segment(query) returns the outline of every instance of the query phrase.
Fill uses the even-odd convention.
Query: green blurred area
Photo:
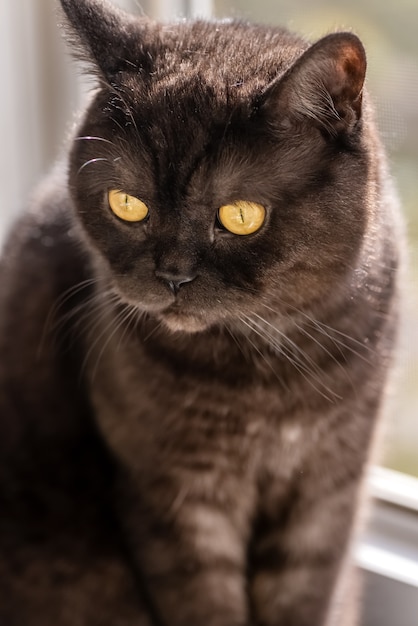
[[[231,17],[285,26],[313,40],[335,30],[351,30],[360,36],[366,48],[368,56],[368,87],[376,106],[379,127],[390,157],[392,171],[395,178],[407,224],[409,248],[409,263],[405,282],[403,316],[398,371],[390,390],[390,408],[384,436],[382,461],[386,466],[418,476],[418,326],[417,322],[418,298],[418,30],[418,0],[399,0],[395,3],[378,0],[324,1],[314,2],[306,0],[215,0],[215,15],[220,18]]]

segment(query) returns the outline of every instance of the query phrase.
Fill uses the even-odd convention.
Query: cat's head
[[[70,186],[77,213],[91,243],[104,261],[110,278],[121,298],[165,322],[170,329],[193,332],[247,315],[273,310],[284,315],[339,292],[350,278],[362,240],[368,210],[367,185],[369,170],[362,96],[366,62],[363,47],[354,34],[342,33],[327,36],[312,46],[282,30],[231,22],[194,22],[163,25],[127,15],[101,0],[62,0],[76,52],[91,64],[99,85],[75,138],[71,155]]]

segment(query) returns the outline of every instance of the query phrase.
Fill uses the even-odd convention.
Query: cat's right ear
[[[147,60],[144,44],[151,22],[145,18],[134,17],[117,8],[106,0],[60,0],[65,16],[65,28],[68,33],[67,37],[72,47],[75,56],[90,65],[95,73],[99,73],[107,81],[112,82],[119,72],[128,66],[137,67],[139,71],[143,70]],[[144,37],[139,37],[142,29]]]

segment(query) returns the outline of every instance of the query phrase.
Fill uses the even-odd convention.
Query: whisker
[[[248,318],[249,322],[252,326],[253,331],[262,339],[267,343],[268,347],[283,355],[292,365],[296,366],[307,373],[310,373],[311,371],[306,364],[302,362],[301,358],[296,355],[285,346],[283,342],[279,342],[272,334],[252,319]]]
[[[367,363],[370,363],[368,359],[362,354],[353,348],[351,344],[356,345],[363,350],[372,353],[374,352],[372,348],[363,342],[345,333],[322,322],[321,322],[295,306],[288,303],[281,299],[281,302],[287,307],[293,310],[305,320],[307,321],[310,326],[331,340],[337,348],[339,346],[356,355]],[[330,332],[344,338],[350,343],[345,342],[332,336]],[[278,314],[274,309],[263,303],[263,307],[276,314]],[[292,316],[288,315],[288,318],[294,323],[296,322]]]
[[[91,141],[98,141],[106,143],[111,145],[115,147],[117,147],[115,143],[107,139],[101,137],[91,136],[80,136],[74,138],[74,141],[88,140]]]
[[[78,332],[80,337],[86,335],[97,322],[93,315],[108,306],[108,301],[109,291],[102,293],[95,293],[80,304],[72,309],[65,315],[60,317],[52,329],[56,333],[60,332],[59,336],[61,340],[66,340],[68,336],[74,336]],[[61,333],[61,328],[66,326],[70,320],[72,320],[65,333]]]
[[[107,307],[112,296],[111,290],[107,290],[101,293],[95,293],[83,303],[80,309],[85,309],[85,314],[78,317],[73,326],[73,327],[82,326],[83,333],[87,334],[94,325],[96,320],[92,319],[94,313],[99,311]],[[79,313],[75,310],[75,314]],[[86,323],[88,321],[91,323]]]
[[[106,339],[96,359],[96,361],[91,374],[93,381],[96,376],[100,361],[106,350],[106,349],[111,342],[113,338],[130,317],[132,312],[129,306],[127,311],[125,307],[120,311],[116,315],[111,321],[107,328],[103,331],[99,337],[100,338],[106,335]],[[113,325],[113,331],[111,329]]]
[[[81,369],[81,373],[85,372],[91,356],[100,340],[107,335],[110,328],[115,324],[115,318],[113,314],[115,309],[115,305],[119,300],[118,296],[113,292],[109,292],[108,297],[89,311],[89,317],[91,318],[94,313],[98,313],[98,316],[91,320],[90,324],[85,327],[85,333],[91,336],[95,328],[101,327],[103,320],[107,317],[109,318],[109,322],[99,333],[89,345],[89,349],[85,355]]]
[[[72,286],[59,296],[51,307],[44,324],[37,352],[39,358],[43,350],[48,334],[56,330],[57,326],[59,326],[59,320],[70,315],[71,311],[57,320],[60,309],[72,299],[75,296],[82,292],[84,290],[89,288],[97,282],[97,278],[89,278]],[[51,321],[55,319],[54,325]]]
[[[315,362],[300,348],[293,342],[293,347],[296,347],[300,355],[292,353],[290,354],[283,343],[277,343],[274,337],[250,317],[245,316],[249,327],[262,339],[270,346],[273,341],[273,347],[280,351],[287,360],[318,393],[328,401],[332,402],[341,397],[338,394],[328,387],[320,376],[323,372]],[[291,341],[287,336],[283,334],[283,339]],[[302,361],[302,355],[306,362]],[[320,387],[318,387],[314,382],[315,381]],[[240,319],[243,321],[242,316]],[[329,396],[325,392],[330,394]],[[324,391],[319,388],[321,387]]]
[[[93,278],[91,279],[87,279],[68,289],[65,293],[61,295],[55,303],[50,313],[50,317],[57,317],[59,310],[75,296],[81,292],[97,283],[97,279]]]
[[[297,353],[299,353],[300,357],[298,357],[293,352],[293,356],[299,360],[302,358],[313,368],[317,370],[318,374],[322,370],[315,361],[301,348],[283,332],[278,328],[257,314],[254,314],[261,322],[265,324],[285,342]],[[283,351],[287,347],[281,341],[276,343],[278,351]],[[270,335],[272,339],[276,342],[274,335]]]
[[[128,334],[133,332],[142,321],[146,313],[138,309],[136,305],[132,304],[125,305],[130,309],[125,321],[125,328],[122,333],[120,339],[116,348],[119,351]]]
[[[271,363],[262,352],[255,343],[251,340],[249,336],[245,337],[252,347],[258,354],[267,365],[272,372],[276,379],[283,385],[284,381],[279,377],[277,373],[274,369]],[[262,337],[259,332],[253,328],[249,321],[247,321],[246,317],[240,316],[239,318],[241,322],[251,330],[261,337]]]
[[[94,164],[98,162],[103,162],[105,161],[110,163],[109,159],[108,158],[101,157],[97,158],[91,159],[83,164],[79,169],[77,173],[78,176],[88,165]]]
[[[248,350],[245,350],[238,338],[230,327],[226,324],[224,327],[236,345],[237,345],[238,349],[243,356],[246,361],[250,360],[248,352]],[[243,322],[243,320],[240,321]]]
[[[144,342],[146,342],[156,333],[163,327],[163,323],[160,319],[158,322],[143,339]]]
[[[363,349],[370,353],[374,352],[373,348],[349,335],[316,320],[307,318],[309,323],[313,326],[320,332],[325,336],[329,338],[336,346],[341,346],[341,348],[345,348],[357,356],[362,359],[367,363],[370,364],[370,361],[359,352],[351,347],[348,343],[334,337],[330,334],[331,332],[345,338],[350,342],[357,345]]]
[[[323,344],[304,328],[296,323],[296,327],[300,330],[300,332],[310,339],[321,348],[321,349],[341,370],[346,378],[349,382],[354,392],[356,392],[356,388],[349,374],[349,372],[338,360]],[[342,357],[346,362],[345,356],[340,346],[336,345],[336,347]]]

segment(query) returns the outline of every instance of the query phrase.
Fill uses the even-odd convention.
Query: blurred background
[[[418,153],[418,2],[414,0],[399,0],[395,3],[376,0],[333,0],[312,2],[308,0],[144,0],[113,0],[125,9],[163,19],[182,16],[227,17],[283,25],[300,32],[312,40],[337,29],[351,29],[362,38],[368,53],[368,86],[376,105],[380,129],[390,155],[392,171],[397,183],[408,227],[409,261],[398,377],[394,384],[380,461],[388,467],[418,476]],[[55,0],[0,0],[0,73],[2,80],[0,107],[0,244],[14,218],[26,207],[32,189],[48,170],[65,143],[65,137],[92,83],[85,77],[79,78],[80,73],[65,48],[60,27],[60,18]]]

